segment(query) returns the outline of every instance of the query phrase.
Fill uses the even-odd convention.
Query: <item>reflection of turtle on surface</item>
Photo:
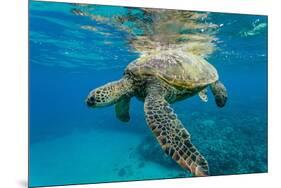
[[[175,48],[177,49],[164,49],[152,51],[151,53],[143,55],[135,61],[129,64],[125,70],[123,77],[120,80],[112,82],[91,91],[86,100],[87,105],[91,107],[102,107],[115,104],[116,113],[118,118],[122,121],[126,122],[130,120],[129,111],[129,104],[131,97],[135,96],[144,102],[144,110],[147,123],[164,151],[170,156],[182,167],[197,176],[205,176],[209,174],[208,163],[191,142],[190,135],[176,115],[170,105],[170,104],[198,94],[203,101],[207,101],[206,89],[209,85],[215,98],[217,106],[223,107],[227,100],[227,96],[226,89],[222,83],[218,80],[218,75],[216,69],[201,57],[187,52],[183,49]]]

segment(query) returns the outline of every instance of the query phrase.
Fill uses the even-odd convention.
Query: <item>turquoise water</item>
[[[182,169],[172,160],[164,154],[145,122],[143,108],[143,103],[134,98],[131,105],[131,119],[129,123],[122,123],[115,116],[114,107],[91,109],[85,105],[84,100],[90,90],[106,83],[121,78],[124,68],[140,55],[133,51],[127,41],[128,33],[111,25],[99,23],[87,17],[72,14],[77,5],[64,3],[31,2],[29,8],[29,47],[30,53],[29,72],[30,76],[29,85],[29,101],[30,123],[29,136],[30,140],[29,151],[29,186],[40,186],[91,183],[187,177],[192,175]],[[216,35],[218,48],[208,59],[218,70],[220,78],[227,88],[229,96],[228,104],[222,109],[217,108],[209,91],[209,103],[204,103],[196,96],[172,105],[181,120],[192,136],[192,141],[208,161],[210,169],[210,175],[222,175],[267,172],[267,16],[209,13],[210,21],[220,26]],[[109,17],[116,14],[123,14],[128,8],[119,7],[93,6],[83,8],[94,9],[95,14]],[[96,32],[80,28],[84,25],[91,25],[100,29]]]

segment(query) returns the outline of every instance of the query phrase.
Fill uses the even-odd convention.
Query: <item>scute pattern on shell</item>
[[[198,87],[203,87],[218,80],[218,75],[216,69],[209,63],[201,57],[181,50],[175,49],[173,50],[160,50],[153,53],[143,55],[138,59],[132,63],[128,65],[125,72],[129,72],[128,71],[141,78],[145,78],[147,76],[154,76],[174,86],[182,88],[191,89]]]

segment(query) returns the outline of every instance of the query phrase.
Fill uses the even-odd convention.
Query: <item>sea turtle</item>
[[[169,49],[165,50],[160,50],[147,54],[141,56],[127,66],[121,79],[117,81],[113,81],[91,91],[86,100],[86,104],[90,107],[102,107],[115,104],[117,118],[124,122],[128,122],[130,118],[129,113],[129,107],[130,99],[134,96],[144,102],[144,108],[146,121],[165,153],[170,156],[183,168],[190,171],[194,176],[205,176],[209,175],[209,169],[207,161],[199,152],[191,142],[190,135],[171,107],[170,104],[198,94],[203,101],[207,101],[206,88],[209,86],[215,98],[215,101],[218,107],[223,107],[227,100],[227,94],[226,89],[222,83],[218,80],[218,74],[215,68],[202,57],[195,55],[179,49]]]

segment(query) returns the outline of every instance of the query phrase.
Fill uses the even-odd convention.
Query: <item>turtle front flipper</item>
[[[128,122],[130,119],[129,111],[130,105],[130,97],[125,97],[123,98],[115,104],[115,109],[116,115],[119,120],[123,122]]]
[[[193,175],[198,176],[207,176],[209,173],[208,167],[208,163],[191,142],[189,133],[184,127],[181,122],[173,111],[169,104],[162,95],[154,92],[148,94],[145,99],[144,108],[147,123],[151,129],[165,153],[172,157],[179,165],[185,169],[190,171]]]

